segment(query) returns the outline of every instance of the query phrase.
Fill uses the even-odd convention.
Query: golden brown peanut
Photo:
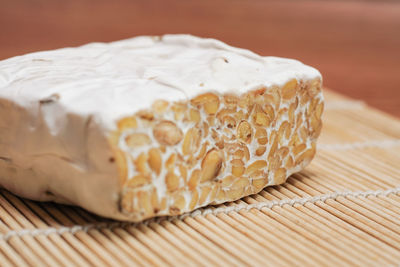
[[[165,180],[168,191],[172,192],[173,191],[177,190],[179,187],[179,182],[180,184],[179,178],[176,174],[170,171],[166,174]]]
[[[190,178],[188,184],[188,186],[190,190],[194,190],[197,186],[200,179],[200,177],[201,171],[197,169],[195,170],[193,170]]]
[[[189,117],[190,121],[194,122],[195,123],[199,123],[201,119],[201,116],[198,110],[192,109],[190,109],[189,113]]]
[[[251,108],[253,104],[253,100],[251,96],[248,94],[246,95],[245,95],[239,98],[238,102],[238,106],[242,108],[247,109]]]
[[[297,81],[296,79],[293,79],[288,82],[282,87],[282,98],[287,100],[290,99],[291,99],[296,95]]]
[[[268,165],[266,161],[264,160],[258,160],[254,162],[247,167],[245,171],[245,174],[250,174],[258,170],[267,166]]]
[[[245,169],[243,161],[239,159],[235,159],[231,161],[232,169],[232,174],[237,177],[239,177],[244,173]]]
[[[151,143],[151,139],[150,138],[147,134],[141,133],[133,133],[125,137],[125,139],[126,145],[131,148],[139,147],[142,146],[147,145]]]
[[[174,203],[172,207],[173,209],[177,209],[177,214],[179,214],[179,212],[185,208],[186,204],[186,202],[184,196],[180,194],[177,194],[174,199]]]
[[[292,156],[288,156],[286,159],[286,160],[285,164],[286,168],[290,169],[294,167],[294,161]]]
[[[125,118],[124,118],[119,121],[118,122],[118,129],[121,131],[123,131],[127,129],[133,129],[137,128],[137,122],[136,118],[132,117],[127,117]]]
[[[187,176],[188,170],[187,172],[187,167],[181,164],[180,163],[179,168],[180,173],[181,177],[184,179],[185,182],[187,180]]]
[[[228,199],[232,201],[235,200],[239,199],[243,194],[244,190],[244,188],[235,188],[237,189],[229,188],[225,193],[225,199]]]
[[[246,114],[241,110],[237,112],[234,115],[236,121],[240,121],[245,120],[248,118],[248,115]]]
[[[199,199],[199,195],[197,191],[198,190],[194,190],[192,193],[192,197],[190,202],[189,205],[189,209],[191,210],[195,209],[195,208],[197,204]]]
[[[264,126],[268,126],[271,122],[270,118],[269,117],[266,113],[262,112],[257,112],[255,115],[255,123],[258,125]]]
[[[268,180],[269,179],[262,178],[260,179],[253,179],[252,182],[252,186],[253,186],[255,191],[258,191],[262,189],[267,184]]]
[[[245,177],[241,177],[241,178],[236,179],[236,181],[232,184],[230,188],[233,189],[240,189],[240,188],[242,189],[250,185],[250,183],[249,179]]]
[[[295,121],[295,113],[296,103],[292,103],[289,108],[288,114],[289,122],[292,125],[294,125]]]
[[[165,163],[166,169],[169,170],[173,169],[174,167],[175,161],[176,163],[176,158],[177,158],[176,154],[171,154]]]
[[[226,200],[226,190],[228,189],[222,188],[221,187],[217,193],[216,198],[218,201],[222,201]]]
[[[184,116],[185,112],[187,109],[187,105],[183,103],[174,103],[172,107],[170,108],[173,110],[174,114],[174,118],[176,121],[180,121]]]
[[[284,121],[280,126],[279,130],[278,131],[277,137],[279,140],[279,144],[282,145],[285,140],[286,136],[286,132],[289,131],[290,133],[290,126],[288,122],[286,121]]]
[[[261,146],[257,148],[255,152],[256,156],[261,156],[265,153],[266,149],[266,148],[265,146]]]
[[[290,151],[289,152],[289,148],[285,147],[282,147],[278,149],[277,154],[278,155],[282,158],[280,159],[282,159],[288,155]]]
[[[229,108],[235,108],[236,110],[236,106],[238,102],[238,97],[234,95],[226,94],[224,97],[224,101],[225,105]]]
[[[198,160],[203,158],[204,157],[207,150],[208,145],[208,141],[207,141],[205,142],[204,142],[200,150],[198,155],[197,155],[196,159],[198,159]]]
[[[318,121],[319,120],[321,119],[322,113],[324,109],[324,102],[321,101],[317,106],[315,110],[315,114]]]
[[[208,102],[207,101],[204,105],[204,109],[206,113],[210,115],[215,114],[217,113],[219,106],[219,99],[218,101]]]
[[[212,186],[211,191],[209,195],[209,199],[211,200],[215,200],[216,198],[216,196],[218,192],[220,189],[220,188],[219,184],[215,184],[213,185]]]
[[[191,100],[192,105],[197,106],[203,105],[205,113],[211,115],[209,114],[214,114],[218,111],[219,105],[219,97],[212,93],[207,93],[198,96],[195,98]]]
[[[223,179],[218,182],[220,182],[220,186],[223,187],[229,187],[234,181],[238,179],[237,177],[230,175],[223,178]]]
[[[263,145],[267,144],[268,140],[267,131],[263,128],[257,128],[255,134],[256,135],[254,135],[257,140],[259,144]]]
[[[272,104],[275,108],[275,110],[278,110],[280,106],[281,98],[279,91],[279,88],[275,88],[277,87],[273,88],[270,88],[266,94],[264,95],[265,101],[265,103]]]
[[[249,161],[250,157],[250,153],[248,148],[249,147],[245,146],[243,148],[244,154],[244,158],[245,156],[246,161]]]
[[[302,144],[296,145],[293,149],[293,154],[296,156],[297,155],[301,152],[306,149],[306,145],[304,143]]]
[[[270,158],[269,159],[268,165],[269,164],[268,170],[273,172],[274,171],[281,166],[281,161],[279,155],[275,155]]]
[[[233,157],[233,158],[238,159],[242,159],[244,156],[244,151],[239,149],[235,151]]]
[[[199,144],[201,136],[201,132],[199,129],[195,128],[190,128],[185,135],[182,145],[182,151],[184,155],[186,155],[194,153],[197,148],[197,147]]]
[[[135,193],[133,191],[129,191],[125,193],[121,199],[121,200],[120,204],[123,211],[131,212],[134,211],[133,204],[133,200],[135,197]]]
[[[144,175],[146,175],[150,173],[150,169],[149,169],[147,164],[148,156],[146,153],[141,153],[134,162],[135,167],[138,172]]]
[[[211,180],[215,178],[218,174],[222,166],[223,160],[223,158],[221,152],[215,149],[213,149],[208,152],[202,162],[201,167],[202,165],[201,177],[200,181],[203,182]]]
[[[268,160],[269,160],[273,157],[274,157],[277,150],[278,146],[279,139],[277,135],[274,139],[275,139],[270,148],[270,150],[268,156]]]
[[[236,121],[233,117],[229,116],[224,116],[222,120],[224,125],[229,128],[235,128],[236,126]]]
[[[160,172],[162,167],[162,162],[161,153],[159,149],[155,148],[151,148],[148,153],[148,163],[150,167],[157,175],[161,173]]]
[[[209,125],[205,122],[203,122],[203,126],[202,129],[204,133],[204,136],[208,136],[209,132]]]
[[[222,122],[224,117],[227,116],[231,116],[235,114],[236,110],[236,108],[222,108],[216,115],[216,116],[220,121],[221,122]]]
[[[268,116],[270,120],[270,121],[274,120],[275,116],[275,112],[273,107],[269,104],[266,104],[263,108],[264,111]]]
[[[211,186],[205,186],[201,187],[201,192],[199,200],[199,204],[203,204],[207,199],[207,198],[211,191]]]
[[[183,133],[182,132],[173,122],[169,121],[162,121],[155,126],[153,130],[153,134],[155,138],[160,144],[170,146],[175,145],[181,141],[183,137]]]
[[[303,153],[300,155],[296,157],[296,162],[295,160],[296,165],[302,164],[304,160],[305,161],[311,161],[315,154],[315,147],[313,147],[307,150]]]
[[[241,121],[238,126],[237,129],[237,137],[241,140],[247,143],[248,143],[251,141],[252,135],[252,129],[250,125],[247,121]]]
[[[308,91],[308,95],[312,98],[314,98],[320,93],[321,87],[320,89],[321,85],[320,87],[321,82],[318,79],[311,82],[310,87]]]
[[[140,187],[144,185],[148,184],[152,181],[151,180],[149,176],[142,175],[140,174],[131,178],[127,181],[126,186],[130,188]]]
[[[155,113],[160,114],[161,114],[166,111],[169,105],[168,101],[162,100],[157,100],[153,103],[152,108],[155,112]]]
[[[138,194],[138,200],[140,208],[142,209],[147,216],[152,215],[154,211],[151,205],[151,201],[150,192],[146,191],[139,191]]]
[[[285,182],[286,178],[286,169],[282,168],[280,168],[276,170],[274,176],[274,182],[277,184],[283,184],[281,183]]]

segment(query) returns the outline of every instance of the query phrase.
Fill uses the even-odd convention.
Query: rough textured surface
[[[3,171],[0,181],[1,185],[18,194],[34,199],[73,203],[104,216],[135,221],[158,215],[179,214],[210,203],[218,203],[239,198],[259,191],[265,186],[284,182],[287,176],[308,164],[315,154],[315,143],[320,131],[323,106],[320,75],[318,71],[297,61],[271,57],[261,57],[247,50],[234,48],[215,40],[183,35],[168,35],[160,37],[142,37],[106,44],[92,44],[81,47],[29,54],[0,62],[0,166]]]

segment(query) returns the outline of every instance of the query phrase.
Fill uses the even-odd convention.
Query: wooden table
[[[400,117],[400,2],[392,1],[285,1],[204,0],[200,1],[188,0],[178,0],[164,1],[160,0],[138,1],[119,0],[109,1],[100,0],[64,1],[38,0],[1,0],[0,5],[0,59],[39,50],[78,45],[93,41],[110,41],[144,34],[189,33],[201,36],[218,38],[232,45],[248,48],[263,55],[272,55],[299,59],[305,63],[316,67],[323,73],[325,85],[350,96],[364,100],[369,104]]]

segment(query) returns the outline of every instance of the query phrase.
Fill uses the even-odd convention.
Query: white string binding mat
[[[336,199],[339,197],[350,197],[386,196],[390,194],[396,194],[400,193],[400,186],[396,187],[385,190],[351,191],[344,191],[331,193],[317,196],[301,198],[287,199],[276,201],[272,201],[260,202],[252,204],[236,204],[238,205],[228,207],[224,206],[216,208],[211,207],[199,209],[195,211],[178,216],[163,217],[151,219],[143,222],[142,223],[143,224],[147,225],[154,222],[157,223],[166,220],[171,221],[175,219],[183,220],[187,217],[205,216],[209,214],[216,215],[222,213],[228,214],[232,212],[248,211],[252,209],[260,210],[267,207],[269,209],[275,206],[281,206],[288,205],[292,206],[296,204],[303,205],[307,203],[314,203],[320,201],[324,202],[330,199]],[[83,225],[77,225],[70,227],[61,227],[57,228],[51,227],[43,229],[24,229],[15,231],[13,230],[0,235],[0,240],[7,241],[14,237],[30,236],[34,237],[40,235],[49,236],[47,235],[56,234],[61,235],[65,233],[75,234],[80,231],[87,232],[93,229],[112,229],[118,227],[138,226],[141,223],[121,222],[100,223]]]

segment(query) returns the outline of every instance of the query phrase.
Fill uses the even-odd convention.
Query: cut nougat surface
[[[117,158],[123,182],[120,203],[121,211],[135,221],[155,216],[181,214],[209,204],[216,204],[237,199],[261,191],[264,187],[283,183],[289,175],[302,169],[312,160],[316,151],[316,141],[321,129],[321,117],[324,105],[321,92],[321,81],[317,79],[306,81],[299,81],[292,79],[281,87],[260,88],[241,95],[207,92],[187,101],[173,102],[158,100],[149,108],[119,121],[117,130],[111,136],[110,141],[116,152],[122,156]]]

